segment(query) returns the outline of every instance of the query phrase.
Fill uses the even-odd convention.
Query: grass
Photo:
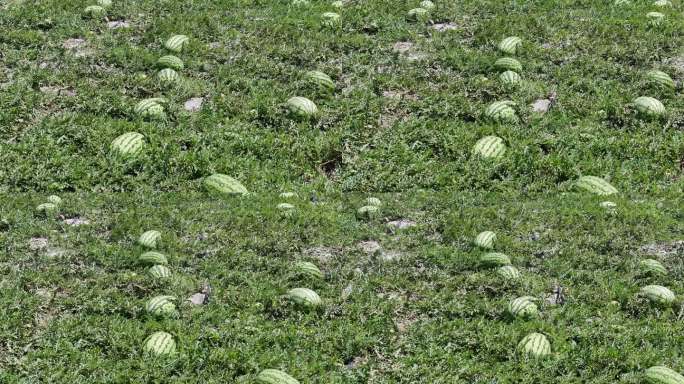
[[[657,283],[684,294],[681,239],[684,234],[682,165],[684,161],[683,102],[680,92],[655,88],[642,76],[649,69],[662,69],[679,82],[684,78],[681,3],[661,10],[667,19],[660,27],[650,26],[644,14],[655,9],[648,0],[617,8],[609,1],[486,1],[438,2],[429,22],[406,22],[406,12],[419,2],[353,1],[341,8],[342,26],[322,29],[318,15],[333,9],[325,0],[294,8],[285,0],[114,1],[106,20],[83,19],[82,10],[88,2],[11,0],[0,4],[0,220],[0,381],[9,383],[252,382],[259,370],[278,367],[305,383],[638,383],[643,369],[662,364],[683,372],[681,302],[669,308],[654,306],[635,296],[641,286]],[[507,253],[524,277],[518,282],[506,282],[481,265],[472,238],[483,229],[497,232],[496,250]],[[135,260],[143,250],[134,242],[147,229],[160,229],[174,278],[165,282],[152,279]],[[193,41],[179,56],[185,63],[180,86],[165,88],[156,82],[155,64],[169,35],[186,33]],[[492,62],[503,56],[495,47],[504,36],[520,35],[523,86],[509,90],[499,83]],[[156,294],[174,294],[182,302],[207,282],[213,289],[208,305],[179,304],[179,318],[155,319],[144,312],[145,301]],[[205,192],[200,180],[217,171],[237,178],[253,193],[247,197],[220,199]],[[146,147],[139,159],[121,163],[108,154],[110,141],[129,130],[145,134]],[[175,335],[179,352],[174,358],[152,358],[141,352],[145,336],[162,329]],[[537,361],[519,357],[516,343],[529,332],[543,332],[551,341],[553,356]],[[293,95],[311,97],[322,111],[319,120],[297,122],[284,113],[284,102]],[[540,298],[541,317],[527,321],[511,319],[505,312],[508,301],[523,294]],[[162,95],[170,100],[166,121],[150,122],[132,113],[137,100]],[[484,135],[502,136],[508,148],[504,159],[486,162],[471,153],[473,144]],[[621,194],[604,199],[571,187],[581,174],[606,178]],[[515,100],[520,123],[494,124],[482,115],[487,105],[498,100]],[[289,288],[313,288],[326,302],[319,310],[300,310],[283,297]],[[635,96],[658,97],[668,110],[664,118],[643,119],[628,105]],[[336,80],[337,92],[327,94],[303,80],[305,70],[320,69]],[[637,262],[648,257],[659,259],[670,270],[667,277],[641,276]],[[58,218],[42,218],[34,209],[52,193],[64,199]],[[299,259],[315,262],[327,275],[321,282],[299,275],[291,267]],[[384,201],[379,216],[365,221],[354,214],[369,195]],[[297,191],[295,215],[286,217],[276,209],[281,191]],[[554,94],[556,102],[546,114],[533,113],[529,104]],[[205,98],[200,112],[185,112],[182,104],[191,97]],[[396,231],[387,222],[410,219],[416,226]],[[131,28],[109,29],[106,21],[125,20]],[[432,24],[453,22],[455,29],[438,33]],[[614,213],[598,206],[607,199],[618,203]],[[394,52],[397,42],[413,43],[406,53]],[[86,218],[88,225],[72,226],[63,219]],[[83,39],[75,50],[62,46],[68,39]],[[372,240],[382,249],[367,253],[362,246]],[[562,288],[564,303],[549,300]]]

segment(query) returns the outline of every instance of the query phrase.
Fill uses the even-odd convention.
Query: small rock
[[[544,113],[546,113],[549,109],[551,105],[551,100],[547,99],[537,99],[532,105],[533,112]]]
[[[341,296],[342,300],[346,300],[351,294],[353,291],[353,286],[350,282],[342,291]]]
[[[46,238],[33,238],[29,240],[29,249],[32,250],[38,250],[42,249],[47,248],[48,244],[48,239]]]
[[[121,20],[117,20],[119,21],[112,21],[107,23],[108,28],[111,29],[129,28],[131,26],[130,25],[127,21]]]
[[[370,240],[372,241],[363,241],[358,244],[358,247],[364,252],[369,254],[373,254],[381,250],[381,246],[378,242],[374,241]]]
[[[646,254],[662,257],[665,257],[677,255],[684,255],[684,240],[679,240],[677,241],[667,242],[648,244],[640,247],[640,251]]]
[[[197,305],[201,305],[206,304],[207,300],[207,296],[205,294],[201,293],[196,293],[194,294],[188,298],[188,301],[192,304]]]
[[[432,28],[439,32],[442,32],[451,30],[455,30],[459,27],[454,23],[452,22],[449,22],[445,23],[437,23],[433,25],[432,24]]]
[[[388,222],[387,225],[389,228],[403,229],[416,226],[416,222],[408,219],[398,219],[400,220],[396,220]]]
[[[202,106],[204,99],[200,97],[201,98],[192,98],[188,100],[184,103],[184,109],[189,112],[196,112],[200,110]]]

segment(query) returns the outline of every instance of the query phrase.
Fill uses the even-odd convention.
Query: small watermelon
[[[644,115],[651,117],[655,117],[664,115],[666,111],[664,105],[657,99],[651,97],[641,96],[634,99],[633,103],[636,107],[637,111]]]
[[[660,87],[667,89],[675,89],[675,83],[671,77],[666,73],[662,71],[656,70],[651,70],[646,73],[646,77],[648,81]]]
[[[499,75],[499,79],[501,83],[507,86],[514,86],[520,84],[521,80],[521,78],[519,74],[515,72],[510,70],[506,70]]]
[[[98,5],[99,5],[104,8],[108,8],[112,6],[112,0],[97,0]]]
[[[617,194],[618,190],[609,183],[603,179],[595,176],[582,176],[576,181],[575,185],[580,188],[592,193],[602,196]]]
[[[508,312],[513,316],[517,318],[523,318],[527,319],[538,316],[538,309],[536,303],[535,305],[536,298],[529,296],[522,296],[524,297],[519,297],[510,301],[508,305]]]
[[[320,71],[310,71],[305,74],[305,78],[312,83],[319,87],[329,91],[334,91],[336,86],[333,80],[326,74]]]
[[[331,6],[335,8],[340,9],[344,7],[344,2],[340,0],[336,0],[338,1],[333,1],[331,4]]]
[[[506,151],[506,147],[501,138],[494,136],[486,136],[477,141],[473,148],[473,153],[481,157],[486,158],[500,158],[504,155]]]
[[[523,338],[518,345],[518,350],[523,356],[535,358],[541,358],[547,356],[551,353],[551,346],[548,340],[545,335],[538,333],[531,333]]]
[[[131,158],[141,153],[145,144],[143,135],[136,132],[129,132],[121,135],[114,139],[111,144],[110,147],[113,154],[125,158]]]
[[[50,195],[47,199],[48,202],[58,206],[59,205],[62,203],[62,199],[58,196],[54,195]]]
[[[319,268],[313,263],[304,261],[300,261],[295,264],[295,270],[299,273],[306,276],[317,279],[323,279],[323,274]]]
[[[287,296],[288,298],[297,304],[309,307],[313,307],[321,305],[322,301],[318,294],[312,290],[305,288],[295,288],[288,291]]]
[[[167,278],[171,277],[171,272],[169,268],[163,265],[155,265],[151,267],[150,266],[149,271],[150,275],[155,278]]]
[[[357,210],[357,216],[361,218],[371,218],[376,217],[379,212],[379,210],[378,206],[372,205],[367,205],[362,207]]]
[[[497,267],[496,273],[504,279],[507,280],[516,280],[520,278],[521,274],[518,269],[513,266],[509,265],[505,265],[498,268]]]
[[[516,103],[508,100],[498,101],[491,104],[486,108],[485,112],[485,116],[494,121],[505,123],[514,123],[518,121],[518,118],[515,111],[512,107],[516,105]]]
[[[247,189],[237,180],[229,176],[222,174],[214,174],[204,179],[204,184],[207,189],[212,192],[215,192],[221,195],[235,195],[244,196],[248,194]]]
[[[407,14],[407,19],[411,21],[420,21],[425,20],[427,19],[429,15],[429,11],[427,9],[423,8],[416,8],[409,10]]]
[[[58,207],[56,204],[47,202],[49,203],[43,203],[37,206],[36,209],[37,212],[47,217],[51,216],[55,216],[58,211]]]
[[[296,117],[300,119],[310,119],[315,117],[318,113],[318,109],[314,102],[304,97],[296,96],[287,100],[287,105],[291,113]]]
[[[502,266],[511,265],[510,257],[502,253],[495,252],[491,252],[485,254],[480,257],[480,261],[484,266],[493,267],[498,267]]]
[[[647,19],[649,20],[649,24],[653,26],[659,26],[664,21],[665,15],[659,12],[650,12],[646,14]]]
[[[258,374],[256,378],[256,382],[260,384],[299,384],[299,382],[291,376],[284,372],[276,369],[265,369]]]
[[[645,297],[652,302],[658,304],[663,304],[665,305],[674,303],[675,299],[675,295],[672,291],[665,287],[658,285],[649,285],[642,288],[639,293],[641,296]]]
[[[184,64],[182,60],[176,56],[170,55],[165,55],[160,58],[157,62],[158,67],[163,68],[169,68],[173,69],[177,71],[184,69]]]
[[[522,72],[522,67],[521,63],[517,60],[513,58],[505,57],[507,58],[501,58],[495,61],[494,67],[500,71],[505,71],[510,70],[518,73]]]
[[[496,240],[496,234],[491,231],[484,231],[475,236],[474,244],[479,247],[487,249],[492,249]]]
[[[171,355],[175,353],[176,349],[176,344],[174,339],[172,335],[163,331],[159,331],[152,334],[146,339],[144,346],[144,351],[156,355]]]
[[[428,0],[424,0],[419,4],[420,8],[422,8],[429,11],[433,10],[435,8],[435,4],[432,1]]]
[[[654,366],[645,370],[644,375],[645,380],[647,384],[684,384],[684,376],[673,370],[665,366]]]
[[[658,275],[667,275],[668,271],[664,265],[658,261],[653,259],[646,259],[640,261],[639,265],[641,270],[643,274]]]
[[[292,0],[291,5],[296,6],[306,6],[310,4],[309,0]]]
[[[287,199],[296,198],[297,196],[298,195],[294,192],[284,192],[279,195],[281,199]]]
[[[383,205],[382,204],[381,200],[375,197],[370,197],[366,199],[366,203],[367,205],[379,207]]]
[[[189,43],[189,37],[185,35],[174,35],[165,42],[164,46],[170,51],[178,53],[182,51],[185,46]]]
[[[149,98],[141,101],[136,104],[134,111],[138,116],[145,118],[149,118],[155,120],[163,120],[166,116],[163,104],[167,100],[160,98]]]
[[[513,36],[504,38],[499,44],[498,47],[501,52],[511,55],[514,55],[519,48],[522,44],[522,39],[516,36]]]
[[[161,238],[161,233],[156,230],[150,230],[143,233],[138,239],[138,243],[144,247],[153,249],[157,247],[158,243]]]
[[[173,317],[177,315],[176,305],[174,303],[177,297],[165,295],[152,297],[146,304],[146,311],[150,314],[154,316],[161,317]]]
[[[160,83],[167,86],[173,84],[178,83],[180,77],[178,73],[174,69],[168,68],[164,68],[158,72],[157,77]]]
[[[296,207],[292,204],[288,203],[281,203],[276,206],[277,210],[286,211],[292,210]]]
[[[92,5],[86,7],[83,12],[85,16],[89,17],[90,18],[98,18],[103,16],[106,14],[106,10],[102,6],[96,5]]]
[[[321,24],[326,27],[335,27],[340,25],[341,23],[341,18],[339,14],[332,12],[326,12],[321,15]]]
[[[614,210],[616,207],[617,209],[617,204],[611,201],[604,201],[599,204],[602,208],[609,210]]]
[[[659,7],[670,7],[672,6],[672,2],[669,0],[657,0],[653,2],[653,5]]]
[[[163,254],[158,252],[153,251],[149,251],[142,254],[138,259],[141,264],[153,265],[157,264],[162,265],[167,265],[168,263],[167,257]]]

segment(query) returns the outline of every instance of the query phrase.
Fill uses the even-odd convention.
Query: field
[[[303,383],[643,383],[649,367],[662,365],[684,373],[684,97],[684,3],[646,0],[434,1],[434,8],[415,15],[420,0],[309,0],[99,0],[78,0],[0,0],[0,383],[253,383],[264,369],[279,369]],[[170,277],[154,276],[139,257],[152,249],[166,256]],[[159,330],[172,335],[173,353],[157,354],[147,348],[148,337]],[[518,345],[530,333],[543,334],[551,350],[539,357]],[[539,310],[527,317],[510,314],[509,301],[528,295]],[[145,309],[150,298],[170,294],[175,310],[160,314]],[[315,290],[321,303],[301,303],[288,291],[300,287]],[[174,71],[161,71],[160,56],[175,55],[184,63]],[[229,189],[212,188],[208,180],[218,173],[235,179]],[[140,245],[139,236],[150,229],[161,233],[157,246]],[[315,102],[316,113],[287,103],[295,95]],[[491,249],[474,241],[483,230],[497,234]],[[117,138],[132,131],[143,135],[127,147],[117,147]],[[673,291],[675,299],[641,290],[651,284]],[[511,259],[492,266],[481,258],[493,251]],[[334,87],[310,79],[312,69],[329,75]],[[478,140],[492,135],[501,139],[478,153]],[[583,188],[585,176],[596,176],[601,189]],[[314,263],[322,277],[300,269],[303,261]],[[499,266],[514,265],[520,277],[503,275]],[[521,39],[512,49],[501,42],[512,35]],[[503,69],[500,59],[510,57],[520,63]],[[665,274],[643,263],[656,259]],[[189,37],[186,43],[172,44],[175,34]],[[653,70],[665,72],[665,80],[654,77]],[[150,110],[138,104],[153,98]]]

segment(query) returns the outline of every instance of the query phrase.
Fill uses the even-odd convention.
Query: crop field
[[[563,383],[684,384],[684,2],[680,0],[136,0],[0,0],[0,383],[257,383],[261,384],[354,383]]]

